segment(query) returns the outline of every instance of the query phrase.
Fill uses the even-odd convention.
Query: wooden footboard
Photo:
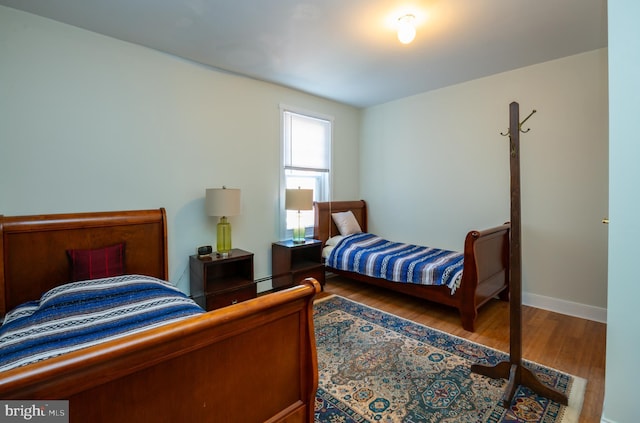
[[[460,313],[463,329],[474,332],[478,309],[492,298],[499,295],[501,299],[508,300],[509,290],[509,258],[510,224],[506,224],[482,231],[470,231],[465,237],[463,278],[460,286],[453,295],[448,287],[400,283],[351,272],[328,268],[332,272],[359,281],[389,289],[409,295],[457,308]],[[366,203],[362,200],[314,204],[315,216],[314,238],[324,241],[338,234],[338,230],[331,218],[331,213],[341,212],[352,210],[363,231],[367,231],[367,218]]]
[[[499,295],[501,299],[508,300],[509,288],[509,250],[510,224],[506,224],[482,231],[470,231],[465,238],[463,276],[460,288],[454,294],[456,306],[460,312],[463,328],[469,331],[474,331],[478,309],[492,298]]]
[[[304,284],[155,329],[6,372],[0,373],[0,399],[55,399],[70,400],[70,422],[128,422],[165,421],[220,422],[224,421],[261,422],[265,421],[312,422],[317,384],[317,363],[313,325],[313,298],[320,289],[319,282],[308,278]]]

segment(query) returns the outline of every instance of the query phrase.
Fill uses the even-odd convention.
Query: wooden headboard
[[[331,237],[340,234],[330,214],[334,213],[343,212],[351,210],[359,224],[363,232],[367,232],[367,212],[365,200],[358,200],[356,201],[348,201],[314,202],[314,214],[315,218],[314,227],[314,239],[322,240],[323,244]]]
[[[48,290],[69,281],[70,269],[66,249],[89,249],[100,248],[125,242],[125,267],[127,273],[147,275],[167,280],[168,272],[166,219],[165,209],[147,210],[18,216],[0,216],[0,316],[26,301],[39,299],[42,294]]]

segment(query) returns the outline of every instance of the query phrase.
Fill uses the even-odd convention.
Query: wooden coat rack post
[[[519,134],[529,130],[522,130],[522,124],[533,114],[535,110],[520,123],[519,118],[519,106],[518,102],[511,102],[510,107],[510,124],[508,134],[510,138],[511,229],[510,236],[510,281],[509,285],[510,301],[510,360],[501,362],[494,366],[472,365],[470,371],[496,379],[498,378],[509,379],[502,399],[504,408],[509,408],[516,390],[519,385],[527,387],[537,394],[564,405],[568,405],[568,399],[566,395],[540,382],[534,373],[522,365],[522,317],[521,313],[522,303],[521,235],[520,170],[520,149]]]

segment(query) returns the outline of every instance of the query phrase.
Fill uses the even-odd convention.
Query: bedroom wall
[[[510,101],[519,101],[521,121],[533,110],[538,110],[523,126],[531,131],[521,135],[523,293],[524,303],[603,321],[606,317],[607,293],[607,227],[600,222],[607,214],[608,189],[607,50],[603,49],[491,76],[366,109],[363,114],[361,146],[361,196],[369,202],[370,230],[394,239],[461,251],[466,231],[498,225],[510,219],[508,138],[499,135],[508,130]]]
[[[234,246],[255,253],[255,278],[270,276],[270,245],[278,239],[280,122],[279,105],[283,103],[334,117],[334,182],[334,199],[349,199],[359,196],[358,142],[360,110],[292,90],[223,72],[146,48],[0,6],[0,204],[0,214],[10,215],[154,208],[165,207],[168,215],[169,258],[170,280],[188,292],[188,257],[198,245],[215,244],[215,218],[206,217],[204,211],[204,189],[223,185],[242,189],[242,215],[231,218]],[[259,286],[259,290],[270,289],[270,281]]]

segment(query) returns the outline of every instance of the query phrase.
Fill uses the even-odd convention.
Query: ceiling
[[[473,79],[607,46],[607,0],[242,0],[0,0],[0,4],[29,12],[112,37],[172,54],[219,69],[278,84],[358,107],[366,107]],[[412,44],[404,45],[398,42],[394,27],[399,17],[408,12],[416,15],[417,35]]]

